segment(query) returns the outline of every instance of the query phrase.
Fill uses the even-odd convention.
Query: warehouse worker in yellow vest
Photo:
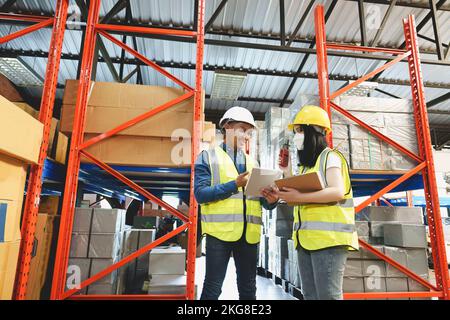
[[[294,224],[293,239],[297,252],[302,294],[306,300],[335,300],[342,299],[343,277],[348,251],[358,249],[358,239],[355,227],[354,208],[352,190],[347,161],[341,153],[327,146],[326,135],[331,129],[330,121],[327,112],[320,107],[307,105],[300,110],[288,128],[294,131],[293,141],[298,151],[298,158],[299,162],[297,174],[316,172],[320,172],[324,178],[325,188],[319,191],[308,193],[302,193],[292,188],[285,188],[273,193],[281,199],[289,203],[300,203],[294,209]],[[289,175],[293,172],[289,165],[284,174]]]
[[[195,196],[200,206],[201,232],[206,235],[206,273],[201,296],[201,300],[217,300],[222,292],[222,287],[230,257],[233,256],[236,268],[239,296],[240,300],[256,300],[256,284],[257,252],[261,234],[262,214],[262,206],[270,210],[276,206],[278,198],[275,194],[268,194],[266,198],[262,197],[252,198],[244,196],[243,192],[247,182],[249,173],[257,164],[255,160],[244,152],[245,143],[255,134],[255,124],[253,116],[247,109],[240,107],[233,107],[227,110],[219,122],[219,126],[224,134],[224,143],[200,154],[195,164],[195,183],[194,190]]]

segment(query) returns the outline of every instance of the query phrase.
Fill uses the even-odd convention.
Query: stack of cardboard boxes
[[[378,138],[374,136],[351,120],[333,109],[332,111],[333,146],[344,154],[348,161],[351,169],[358,170],[407,170],[415,167],[415,162],[408,157]],[[412,105],[409,100],[399,99],[352,96],[340,96],[333,101],[358,118],[413,152],[417,153],[417,139]],[[312,95],[299,95],[291,106],[291,117],[293,118],[303,105],[308,104],[319,105],[319,97]],[[298,162],[294,157],[293,162]]]
[[[148,275],[149,265],[149,252],[144,254],[133,260],[120,270],[118,290],[117,294],[123,294],[140,293],[142,286]],[[123,243],[121,253],[121,257],[124,258],[151,243],[155,240],[156,230],[154,229],[129,229],[124,232]]]
[[[261,167],[271,169],[278,169],[278,156],[280,148],[291,137],[292,133],[286,128],[291,121],[291,111],[287,108],[272,107],[266,112],[265,119],[264,128],[259,130],[258,137],[259,141],[258,143],[260,158],[260,163]]]
[[[2,96],[0,96],[0,118],[5,120],[0,127],[0,299],[11,299],[16,271],[21,236],[20,229],[20,224],[25,185],[28,166],[31,163],[37,163],[42,139],[43,129],[43,125],[38,121]]]
[[[116,135],[87,148],[86,151],[102,161],[113,164],[118,164],[150,166],[167,166],[171,167],[190,166],[191,160],[191,138],[193,126],[193,108],[194,99],[191,97],[148,118],[120,132]],[[116,83],[93,82],[90,91],[86,115],[85,132],[85,140],[112,129],[131,119],[149,112],[153,109],[181,96],[185,93],[182,89],[167,87],[147,86]],[[65,88],[61,118],[61,131],[68,133],[72,131],[78,84],[77,80],[68,80]],[[202,125],[204,119],[200,119]]]
[[[73,226],[73,231],[69,259],[69,263],[67,279],[67,287],[72,288],[87,279],[104,269],[119,261],[122,240],[125,229],[125,211],[120,209],[80,208],[76,208]],[[118,272],[116,270],[79,292],[83,294],[115,294],[117,289],[117,278]]]
[[[429,279],[426,232],[426,228],[423,224],[421,208],[395,207],[377,207],[369,206],[356,216],[361,220],[360,225],[367,223],[369,227],[369,232],[362,233],[363,228],[359,228],[360,237],[368,237],[369,243],[374,244],[375,248],[386,255],[417,274],[425,280]],[[363,249],[350,253],[346,266],[344,278],[344,292],[395,292],[418,291],[427,291],[427,289],[415,281],[409,278],[391,265],[385,262],[366,250]]]
[[[298,264],[298,260],[297,251],[294,246],[294,242],[291,238],[287,241],[288,251],[288,261],[286,262],[288,266],[287,271],[288,269],[288,276],[287,280],[293,285],[298,288],[301,286],[300,281],[299,271]]]
[[[151,250],[149,258],[149,268],[148,272],[149,276],[148,291],[149,294],[184,294],[186,291],[186,277],[185,273],[186,263],[186,250],[178,246],[168,247],[161,246]]]
[[[269,226],[267,232],[267,240],[263,239],[268,243],[267,249],[268,271],[283,279],[288,279],[290,272],[289,270],[288,241],[292,236],[293,220],[293,208],[285,204],[279,204],[275,209],[265,212],[270,212],[270,217],[268,221]],[[265,260],[266,251],[261,251],[261,259]]]

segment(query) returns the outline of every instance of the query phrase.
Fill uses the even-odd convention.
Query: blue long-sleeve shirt
[[[231,181],[226,183],[211,186],[211,173],[208,156],[206,151],[203,151],[198,157],[196,161],[195,168],[194,190],[194,194],[198,203],[200,204],[222,200],[229,198],[230,196],[239,192],[235,181]],[[234,150],[222,143],[221,147],[228,153],[233,160],[239,174],[240,174],[246,171],[245,155],[241,149],[234,153]],[[276,207],[277,203],[269,204],[265,198],[261,196],[260,203],[265,209],[270,210]]]

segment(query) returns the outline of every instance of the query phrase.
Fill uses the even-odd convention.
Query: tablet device
[[[282,178],[282,172],[279,170],[266,169],[258,168],[253,168],[250,174],[249,179],[245,188],[244,195],[254,197],[261,197],[260,191],[262,188],[274,185],[275,180]]]

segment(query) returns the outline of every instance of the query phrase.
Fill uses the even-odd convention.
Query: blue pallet
[[[364,173],[351,173],[351,178],[354,197],[370,196],[374,194],[400,177],[403,174]],[[416,190],[423,189],[423,180],[422,175],[416,174],[389,192],[399,192],[411,190]],[[375,179],[379,181],[370,181]]]
[[[111,167],[126,176],[151,193],[160,198],[163,196],[175,196],[187,202],[189,198],[190,178],[190,168],[141,167],[112,165]],[[94,193],[105,196],[124,200],[126,196],[134,199],[145,200],[145,198],[100,168],[93,164],[81,164],[79,176],[79,185],[85,192]],[[43,172],[43,195],[60,195],[64,187],[66,167],[50,159],[46,159]]]
[[[390,203],[395,206],[407,206],[407,201],[406,196],[405,198],[385,199]],[[413,206],[420,207],[424,207],[426,206],[425,197],[423,196],[413,196]],[[439,197],[440,208],[441,207],[445,207],[450,208],[450,197]],[[383,203],[382,203],[382,205],[387,205]]]
[[[174,196],[179,198],[188,203],[189,198],[190,178],[190,168],[139,167],[134,166],[112,165],[111,167],[129,178],[159,198],[163,196]],[[94,164],[81,164],[79,177],[81,186],[85,192],[94,193],[123,200],[126,196],[141,200],[145,200],[145,198]],[[358,173],[352,172],[351,177],[354,197],[369,196],[375,193],[402,175],[400,174]],[[45,162],[43,174],[43,195],[59,195],[64,187],[65,175],[66,167],[51,160],[47,159]],[[392,190],[392,192],[398,192],[412,190],[423,189],[423,181],[421,175],[415,175]],[[374,183],[373,179],[379,180]]]

